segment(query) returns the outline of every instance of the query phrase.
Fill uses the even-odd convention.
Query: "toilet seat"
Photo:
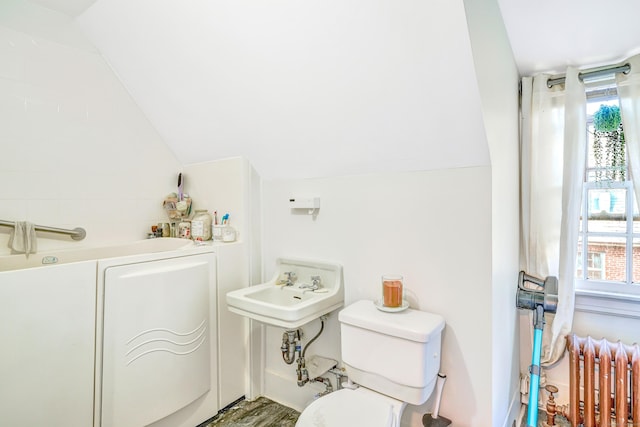
[[[314,401],[304,410],[298,419],[295,427],[351,427],[356,426],[379,427],[391,427],[398,426],[400,413],[404,407],[404,403],[361,387],[355,390],[349,389],[343,389],[333,392]]]

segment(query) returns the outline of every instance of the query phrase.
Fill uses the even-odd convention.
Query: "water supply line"
[[[299,387],[304,386],[309,381],[308,372],[306,368],[305,361],[305,357],[306,351],[311,344],[320,336],[323,331],[324,327],[324,323],[328,315],[324,315],[320,317],[321,327],[318,333],[305,345],[301,355],[298,359],[298,366],[296,371],[297,375],[297,383]]]
[[[325,323],[324,323],[327,317],[328,316],[324,315],[320,317],[321,325],[320,331],[306,344],[302,352],[302,358],[304,358],[306,353],[306,351],[310,345],[311,344],[320,336],[323,331]]]
[[[328,372],[336,376],[336,378],[337,390],[341,390],[343,387],[343,379],[346,378],[348,379],[344,368],[337,368],[337,367],[329,370]]]
[[[310,380],[310,382],[319,382],[324,384],[325,386],[325,390],[316,394],[313,398],[318,398],[330,393],[334,391],[333,388],[332,384],[329,378],[325,377],[320,377]]]
[[[305,363],[304,357],[299,357],[298,360],[298,365],[296,370],[297,378],[297,385],[300,387],[304,386],[309,380],[308,376],[308,372],[306,368]]]

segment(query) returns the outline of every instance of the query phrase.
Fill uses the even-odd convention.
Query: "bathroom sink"
[[[250,287],[232,291],[226,294],[227,307],[230,311],[269,325],[283,327],[289,329],[295,329],[309,322],[342,306],[344,301],[344,294],[342,266],[338,264],[321,261],[279,258],[277,262],[276,273],[270,281]]]
[[[245,297],[266,303],[290,307],[315,298],[319,295],[312,291],[302,290],[298,288],[286,288],[282,286],[268,286],[258,290],[245,294]]]

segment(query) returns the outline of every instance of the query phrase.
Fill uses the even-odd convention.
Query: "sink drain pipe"
[[[300,356],[300,350],[301,346],[298,342],[300,339],[300,330],[291,330],[283,333],[282,340],[281,351],[284,362],[288,364],[292,364],[296,358],[296,355]]]

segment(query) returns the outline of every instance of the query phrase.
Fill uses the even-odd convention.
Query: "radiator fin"
[[[569,353],[570,375],[569,407],[566,415],[573,427],[627,427],[640,425],[640,348],[637,344],[627,345],[619,341],[614,343],[604,339],[596,340],[591,337],[582,337],[572,334],[567,337],[567,348]]]

